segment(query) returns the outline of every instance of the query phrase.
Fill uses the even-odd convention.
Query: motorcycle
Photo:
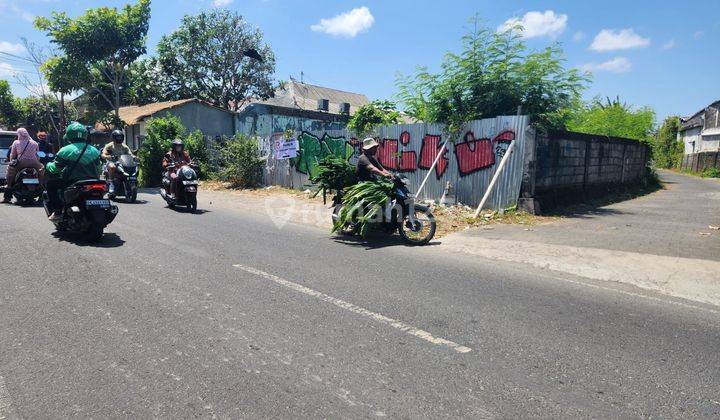
[[[111,223],[118,214],[118,207],[112,204],[105,196],[107,185],[104,180],[96,179],[78,181],[66,188],[63,195],[63,206],[61,210],[61,219],[53,221],[57,231],[71,231],[81,233],[88,242],[97,242],[103,237],[105,227]],[[43,205],[48,216],[52,213],[49,207],[47,190],[43,194]]]
[[[34,168],[23,168],[16,174],[13,187],[11,191],[12,196],[16,199],[17,203],[24,206],[34,204],[40,197],[43,191],[43,187],[39,179],[39,172]],[[48,157],[53,158],[55,156],[51,153],[49,155],[41,151],[36,153],[43,165]]]
[[[196,170],[197,166],[193,160],[189,163],[179,163],[171,162],[163,176],[163,186],[160,190],[160,194],[167,203],[170,208],[177,206],[186,206],[187,209],[193,212],[197,211],[197,200],[198,176]],[[170,178],[170,173],[175,168],[177,176],[174,180]],[[168,192],[173,182],[176,183],[173,185],[174,195]]]
[[[127,154],[115,159],[116,169],[114,179],[109,179],[107,171],[104,174],[108,183],[114,183],[114,193],[108,195],[109,199],[113,200],[118,196],[124,197],[127,203],[133,203],[137,200],[138,186],[138,166],[136,161],[132,155]]]
[[[407,244],[414,246],[425,245],[433,238],[436,231],[436,221],[429,207],[425,205],[416,203],[414,195],[407,188],[408,178],[395,175],[393,179],[393,186],[390,199],[381,215],[381,219],[376,223],[377,227],[389,234],[397,232]],[[333,225],[337,222],[342,206],[342,191],[338,191],[333,199],[334,208],[332,217]],[[358,228],[355,222],[349,222],[341,229],[341,233],[351,235],[358,233]]]

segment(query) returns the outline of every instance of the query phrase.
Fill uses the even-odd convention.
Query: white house
[[[684,142],[684,155],[702,152],[716,152],[720,151],[720,100],[712,103],[691,116],[686,118],[681,118],[681,125],[678,134],[678,140]]]

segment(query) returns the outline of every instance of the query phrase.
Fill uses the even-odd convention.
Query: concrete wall
[[[530,150],[526,157],[526,165],[520,203],[528,210],[534,212],[562,203],[581,201],[590,194],[595,195],[606,193],[609,188],[640,183],[644,178],[650,155],[649,147],[636,140],[593,135],[563,131],[553,130],[546,133],[538,132],[528,146]]]
[[[284,132],[288,130],[297,132],[302,131],[328,131],[341,130],[346,127],[348,118],[347,116],[310,111],[278,108],[260,104],[254,104],[237,115],[237,131],[247,135],[263,137],[270,137],[273,133]]]
[[[235,118],[234,113],[226,111],[197,102],[191,102],[160,113],[161,116],[167,113],[177,116],[181,120],[188,131],[200,130],[204,134],[210,136],[232,136],[235,132]]]
[[[700,150],[702,141],[700,135],[701,131],[701,127],[698,127],[686,130],[679,133],[680,140],[684,142],[684,154],[690,154]]]

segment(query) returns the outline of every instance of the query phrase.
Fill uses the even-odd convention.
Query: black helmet
[[[116,141],[120,140],[120,142],[124,141],[124,134],[122,130],[117,129],[112,131],[111,136],[113,141]]]

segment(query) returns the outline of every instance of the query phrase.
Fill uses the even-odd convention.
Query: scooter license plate
[[[137,180],[137,177],[135,176],[130,176],[129,175],[128,180],[133,181]]]
[[[85,204],[87,208],[109,208],[110,206],[110,201],[108,200],[86,200]]]
[[[22,178],[22,183],[26,185],[39,185],[39,179],[35,178],[24,178],[23,180]]]

